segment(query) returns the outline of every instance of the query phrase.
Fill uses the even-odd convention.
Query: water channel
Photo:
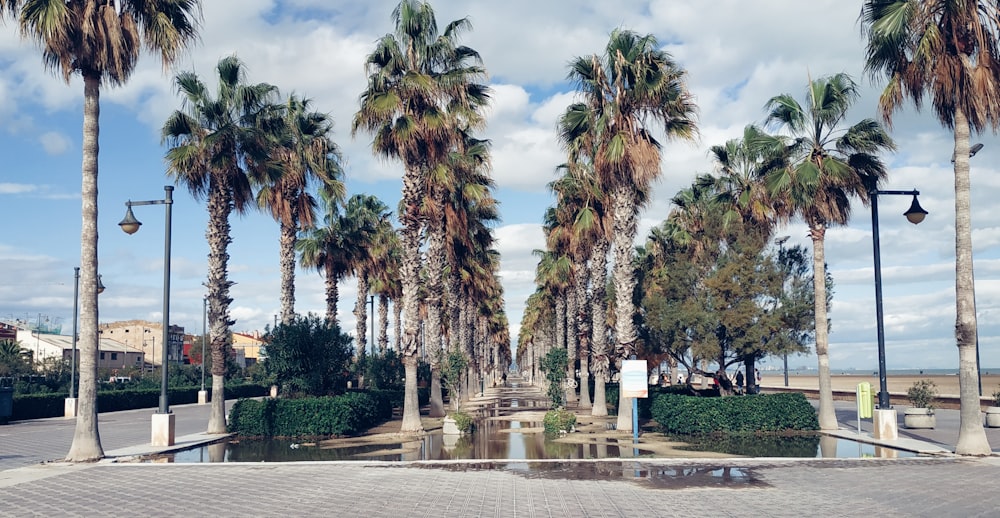
[[[657,433],[643,433],[638,445],[633,445],[631,435],[624,436],[612,430],[614,418],[594,418],[590,423],[581,418],[577,432],[563,437],[544,435],[541,421],[548,401],[522,390],[502,392],[481,400],[469,411],[477,416],[475,433],[461,436],[443,434],[440,426],[421,436],[403,437],[393,434],[312,441],[288,439],[263,439],[229,438],[209,445],[154,457],[152,461],[186,463],[220,462],[373,461],[439,461],[458,460],[513,461],[596,459],[779,457],[817,458],[912,457],[916,454],[820,434],[800,434],[788,436],[740,436],[701,438],[665,437]]]

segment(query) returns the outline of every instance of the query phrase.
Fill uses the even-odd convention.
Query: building
[[[43,362],[48,359],[59,358],[70,361],[73,355],[73,349],[72,336],[40,333],[26,329],[17,329],[17,340],[23,349],[30,351],[35,362]],[[145,360],[143,352],[139,349],[132,348],[120,342],[102,337],[99,342],[98,368],[119,369],[141,368]],[[80,353],[77,351],[78,359]]]
[[[161,365],[163,352],[162,345],[162,324],[158,322],[152,322],[141,320],[131,320],[111,323],[100,324],[99,328],[102,338],[108,338],[132,348],[141,350],[144,354],[147,363],[156,366]],[[168,363],[183,363],[184,327],[171,325],[169,331],[167,349]]]
[[[260,337],[259,331],[255,331],[251,334],[245,333],[232,333],[232,345],[237,362],[242,366],[248,367],[257,363],[260,359],[266,344]],[[239,363],[241,355],[243,359],[243,363]]]

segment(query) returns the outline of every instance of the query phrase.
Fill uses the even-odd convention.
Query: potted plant
[[[912,406],[904,411],[904,426],[907,428],[928,428],[933,429],[936,424],[936,419],[934,413],[935,402],[938,395],[935,383],[931,380],[923,379],[916,382],[907,390],[907,397]]]
[[[1000,389],[992,393],[993,401],[993,405],[986,408],[986,427],[996,428],[1000,427]]]

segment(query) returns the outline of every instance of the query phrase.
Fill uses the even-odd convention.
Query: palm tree
[[[971,232],[969,157],[971,130],[981,134],[989,125],[995,133],[1000,125],[1000,99],[996,94],[1000,89],[1000,47],[1000,5],[991,1],[946,2],[941,0],[911,1],[867,0],[863,5],[861,20],[867,37],[866,68],[873,78],[884,77],[888,83],[881,96],[879,105],[883,119],[891,126],[892,116],[910,97],[919,109],[925,94],[929,95],[936,117],[946,127],[953,130],[954,142],[953,160],[955,193],[956,285],[956,338],[959,355],[961,422],[956,453],[966,455],[989,455],[991,451],[982,423],[977,385],[977,326]]]
[[[395,31],[382,37],[366,60],[367,86],[361,96],[360,107],[352,123],[352,135],[363,130],[373,135],[372,149],[377,155],[402,161],[404,167],[403,184],[399,215],[402,249],[401,277],[405,326],[401,345],[406,375],[402,432],[422,432],[416,388],[417,357],[419,341],[419,285],[421,232],[424,222],[419,209],[426,176],[434,168],[444,163],[457,135],[454,129],[455,114],[447,113],[453,100],[482,97],[486,94],[486,87],[473,81],[486,77],[477,52],[457,43],[460,33],[472,27],[466,18],[450,22],[443,32],[439,32],[433,9],[428,2],[402,0],[392,12]],[[479,122],[470,117],[466,124],[473,129]]]
[[[89,461],[104,457],[98,430],[96,400],[98,335],[97,264],[98,251],[97,214],[100,91],[102,84],[120,86],[127,82],[137,63],[143,47],[158,54],[165,68],[173,63],[182,50],[196,38],[200,6],[198,0],[122,0],[114,2],[103,0],[54,1],[50,0],[0,0],[0,16],[6,15],[18,20],[21,35],[41,44],[45,66],[59,72],[67,83],[78,73],[84,81],[84,95],[82,157],[82,208],[80,276],[80,366],[79,409],[73,441],[67,456],[68,461]]]
[[[221,58],[216,67],[219,84],[215,96],[194,72],[181,72],[176,77],[176,87],[183,99],[183,108],[170,114],[162,129],[163,140],[171,147],[166,154],[167,174],[186,186],[196,199],[206,199],[209,218],[206,236],[209,247],[207,290],[212,364],[212,405],[207,432],[226,433],[224,387],[230,326],[235,323],[229,316],[229,289],[233,283],[228,280],[228,246],[232,240],[229,218],[232,212],[242,213],[256,206],[252,186],[276,182],[276,168],[271,167],[269,134],[260,127],[260,118],[273,108],[272,104],[277,88],[266,83],[248,84],[244,64],[234,56]]]
[[[349,259],[350,253],[345,246],[343,232],[341,228],[341,218],[336,199],[329,199],[321,190],[321,200],[325,207],[324,225],[304,232],[295,244],[300,264],[303,268],[315,269],[324,277],[326,312],[325,318],[328,325],[337,326],[337,307],[339,296],[339,282],[349,271]]]
[[[356,329],[357,350],[356,355],[359,362],[363,361],[367,346],[366,332],[367,328],[367,305],[369,290],[369,279],[376,263],[378,240],[388,232],[393,232],[390,220],[391,213],[386,205],[374,195],[356,194],[347,201],[343,218],[340,224],[346,250],[348,250],[348,267],[357,280],[357,296],[354,313],[357,320]]]
[[[653,137],[651,123],[660,124],[667,138],[691,139],[697,131],[693,119],[696,108],[684,82],[684,72],[669,54],[659,49],[656,39],[651,35],[641,36],[632,31],[617,29],[612,32],[604,54],[579,57],[571,61],[569,75],[583,96],[588,130],[593,132],[591,156],[595,171],[610,196],[614,263],[616,352],[620,358],[628,358],[635,350],[637,335],[633,317],[635,311],[633,296],[636,282],[632,259],[634,253],[633,244],[637,231],[638,215],[651,184],[660,174],[660,143]],[[625,411],[618,418],[618,430],[631,430],[632,424]],[[628,408],[631,402],[623,398],[618,408]]]
[[[395,229],[384,225],[375,239],[372,271],[370,277],[371,281],[370,286],[371,292],[379,296],[379,316],[380,322],[377,353],[384,356],[388,349],[388,305],[391,300],[395,306],[401,293],[398,276],[400,255],[399,236]]]
[[[876,154],[896,149],[892,139],[877,121],[867,118],[845,129],[842,125],[849,109],[858,96],[857,86],[848,75],[842,73],[809,82],[805,105],[801,105],[789,94],[775,96],[766,103],[767,124],[785,130],[792,140],[788,150],[788,166],[775,169],[769,173],[766,181],[772,194],[781,199],[783,210],[778,216],[784,219],[800,215],[809,227],[813,246],[814,302],[820,401],[819,408],[819,424],[823,430],[837,429],[838,425],[834,410],[829,366],[827,305],[824,239],[827,226],[846,224],[849,219],[851,199],[855,197],[868,204],[868,190],[876,187],[886,177],[886,167]]]
[[[308,190],[310,185],[318,183],[331,199],[338,200],[344,196],[343,173],[341,168],[339,151],[336,145],[329,137],[332,130],[332,122],[326,114],[311,111],[311,100],[291,95],[280,109],[274,130],[277,141],[274,154],[282,173],[275,184],[261,186],[257,196],[258,205],[269,210],[280,226],[281,318],[282,323],[289,323],[294,316],[294,301],[295,247],[299,230],[314,228],[316,200]]]

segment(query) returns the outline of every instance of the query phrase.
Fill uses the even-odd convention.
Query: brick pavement
[[[558,473],[497,469],[483,463],[378,465],[356,463],[246,464],[99,464],[0,490],[0,516],[94,516],[112,514],[148,516],[369,516],[373,517],[470,516],[617,516],[640,517],[677,516],[995,516],[1000,508],[1000,493],[994,490],[998,469],[996,460],[946,458],[910,460],[759,461],[752,459],[720,461],[644,461],[639,464],[617,461],[574,462],[595,467],[589,475],[579,468]],[[755,482],[726,482],[719,476],[686,477],[699,470],[720,472],[727,465]]]
[[[645,516],[994,516],[1000,514],[1000,492],[995,491],[1000,472],[1000,457],[969,459],[964,458],[767,460],[763,459],[600,461],[491,463],[480,461],[445,463],[361,463],[155,464],[151,463],[37,464],[40,460],[60,459],[68,449],[73,430],[73,420],[52,419],[15,423],[0,430],[0,516],[92,516],[112,514],[147,516],[368,516],[397,518],[401,516]],[[149,443],[149,409],[100,415],[102,442],[107,451]],[[178,436],[205,429],[208,406],[176,406]],[[939,442],[952,448],[957,435],[957,419],[939,419]],[[846,429],[855,427],[850,405],[838,405],[838,416]]]

